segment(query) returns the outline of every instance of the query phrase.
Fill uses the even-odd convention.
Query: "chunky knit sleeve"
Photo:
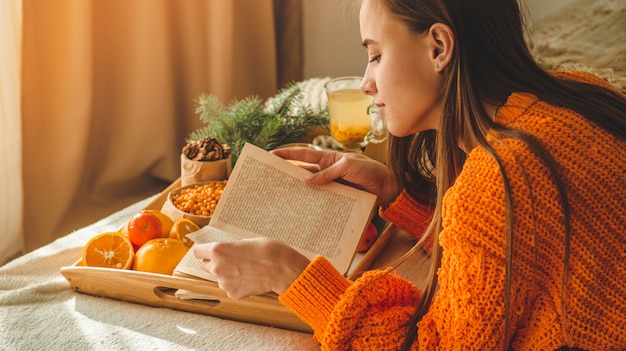
[[[385,209],[380,211],[381,218],[396,225],[399,228],[410,234],[418,240],[422,237],[432,218],[433,214],[433,207],[410,196],[406,191],[402,191],[400,195]],[[432,243],[426,243],[424,247],[428,250],[431,247]]]
[[[279,298],[280,302],[289,308],[299,317],[313,328],[315,338],[321,345],[322,350],[397,350],[402,343],[408,329],[408,322],[422,294],[417,288],[391,271],[369,271],[354,282],[347,280],[323,257],[316,257],[303,273]]]

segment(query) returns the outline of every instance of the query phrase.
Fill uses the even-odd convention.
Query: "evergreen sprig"
[[[221,103],[217,97],[205,94],[198,97],[196,111],[200,119],[205,125],[190,134],[186,141],[190,142],[207,137],[212,137],[230,146],[233,165],[236,161],[245,143],[249,142],[266,150],[270,150],[285,144],[299,142],[311,130],[316,127],[328,127],[328,112],[325,106],[313,107],[304,103],[301,90],[297,85],[292,83],[281,90],[266,104],[259,96],[250,96],[241,100],[233,99],[227,107]]]

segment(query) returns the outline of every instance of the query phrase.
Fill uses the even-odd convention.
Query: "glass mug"
[[[368,143],[381,143],[388,137],[384,120],[379,114],[371,96],[364,94],[360,90],[361,77],[350,76],[348,77],[340,77],[329,80],[324,86],[327,98],[331,135],[338,146],[347,152],[361,152]]]

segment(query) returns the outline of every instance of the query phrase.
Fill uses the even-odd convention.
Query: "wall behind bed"
[[[358,19],[358,9],[354,8],[355,0],[303,0],[304,59],[304,78],[350,75],[362,75],[365,67],[366,59],[365,51],[360,45],[360,39]],[[557,11],[576,0],[525,0],[529,11],[529,20],[534,21]]]

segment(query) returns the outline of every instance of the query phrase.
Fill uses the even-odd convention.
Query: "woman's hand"
[[[268,238],[256,238],[230,242],[217,242],[195,245],[193,249],[194,256],[203,260],[202,268],[216,277],[219,288],[225,291],[230,298],[238,299],[253,295],[257,295],[269,292],[280,294],[289,287],[304,270],[311,261],[291,247],[277,240]]]
[[[319,185],[329,183],[336,180],[341,180],[361,189],[377,195],[377,205],[385,207],[394,200],[401,190],[399,186],[394,180],[388,168],[379,162],[363,155],[333,151],[322,151],[306,149],[295,149],[286,148],[271,150],[272,153],[282,158],[308,163],[302,167],[314,173],[306,179],[309,183]]]

